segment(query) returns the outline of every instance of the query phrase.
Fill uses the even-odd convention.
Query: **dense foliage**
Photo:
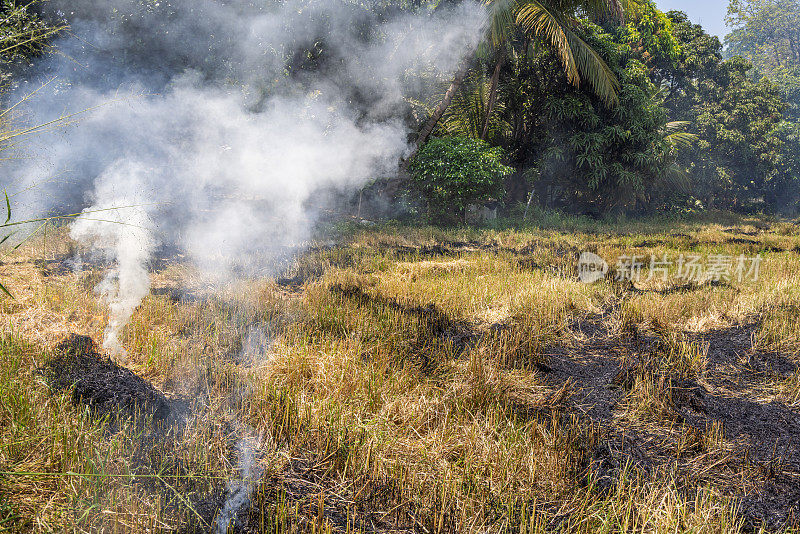
[[[536,189],[541,193],[555,194],[566,204],[582,211],[596,213],[612,211],[633,210],[656,199],[666,185],[679,182],[676,170],[672,166],[672,147],[667,136],[667,116],[657,95],[658,89],[648,75],[648,68],[642,58],[674,55],[675,43],[662,43],[656,32],[650,31],[645,35],[628,27],[618,28],[615,34],[604,31],[601,27],[587,24],[587,38],[607,61],[620,82],[619,105],[611,109],[599,105],[590,93],[578,90],[552,92],[545,98],[541,120],[547,134],[540,144],[541,158],[538,165],[540,179]]]
[[[637,213],[658,210],[715,208],[791,212],[796,208],[800,131],[798,127],[800,84],[788,60],[779,68],[771,66],[771,78],[764,78],[752,64],[766,65],[770,62],[735,56],[725,59],[721,42],[679,12],[662,13],[650,1],[631,13],[624,25],[600,16],[579,20],[579,36],[603,61],[617,81],[617,104],[609,107],[592,86],[575,86],[561,73],[558,56],[518,30],[506,41],[501,63],[479,60],[440,124],[437,134],[477,136],[505,149],[516,172],[507,185],[509,204],[525,201],[530,191],[539,205],[598,215],[611,212]],[[793,46],[792,22],[774,21],[775,35],[753,36],[746,32],[736,33],[740,50],[764,50],[770,39],[779,39],[788,59]],[[731,13],[748,7],[751,19],[758,20],[769,1],[732,2]],[[496,102],[491,102],[492,73],[500,65]],[[790,14],[786,5],[798,3],[774,0],[778,13]],[[751,41],[763,43],[760,47],[741,48]]]
[[[411,168],[416,186],[428,202],[429,214],[433,221],[453,220],[454,216],[464,215],[468,205],[499,198],[503,195],[503,178],[514,170],[500,162],[504,156],[500,148],[492,147],[480,140],[454,136],[434,139],[425,145],[414,160]]]
[[[745,57],[753,63],[759,73],[770,74],[778,70],[800,66],[800,4],[795,0],[731,0],[726,21],[733,29],[726,39],[729,54]]]
[[[755,80],[750,76],[751,64],[739,56],[723,61],[721,44],[717,38],[709,36],[700,26],[690,23],[684,14],[673,12],[669,14],[673,21],[682,52],[674,67],[664,72],[671,85],[665,104],[674,120],[689,121],[691,131],[697,134],[699,140],[692,150],[684,153],[680,161],[691,175],[693,195],[706,207],[761,209],[776,206],[781,178],[777,165],[783,144],[778,131],[786,105],[776,84],[766,79]]]
[[[729,7],[727,21],[733,29],[726,39],[728,56],[740,55],[755,66],[747,75],[755,81],[764,77],[772,81],[781,93],[786,105],[781,121],[774,133],[781,145],[769,153],[776,166],[773,181],[774,208],[785,213],[796,213],[800,211],[798,178],[800,174],[800,98],[800,3],[796,0],[732,0]]]
[[[684,175],[673,165],[676,137],[665,110],[659,81],[652,76],[656,66],[668,66],[674,63],[679,52],[678,42],[672,33],[671,20],[651,5],[645,5],[639,13],[639,18],[622,25],[608,19],[580,20],[581,38],[604,62],[617,83],[617,105],[611,106],[590,86],[574,87],[561,72],[558,57],[521,34],[510,40],[501,72],[497,103],[490,111],[485,104],[486,80],[475,75],[455,99],[452,108],[440,126],[440,134],[476,135],[475,124],[488,123],[486,140],[505,148],[518,172],[508,185],[510,202],[525,201],[532,188],[536,201],[547,206],[588,213],[600,214],[611,211],[640,211],[649,206],[662,205],[675,191],[683,189]]]

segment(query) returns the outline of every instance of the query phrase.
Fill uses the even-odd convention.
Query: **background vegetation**
[[[795,214],[798,208],[798,75],[795,43],[800,6],[796,1],[731,2],[728,19],[733,28],[727,47],[679,12],[661,13],[651,1],[629,5],[621,20],[595,4],[538,3],[570,19],[572,30],[606,67],[587,71],[584,83],[575,83],[566,69],[563,48],[569,49],[574,43],[550,38],[546,31],[533,32],[522,13],[510,22],[501,44],[474,58],[471,69],[433,133],[476,137],[503,148],[516,172],[507,180],[507,208],[524,201],[529,193],[539,206],[592,215],[714,209]]]

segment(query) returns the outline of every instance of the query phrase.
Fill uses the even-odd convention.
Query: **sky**
[[[721,39],[727,32],[725,25],[724,18],[727,12],[728,0],[656,0],[657,5],[662,11],[677,10],[683,11],[687,13],[692,21],[701,24],[710,33],[719,36]]]

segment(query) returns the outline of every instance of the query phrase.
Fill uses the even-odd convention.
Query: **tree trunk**
[[[489,97],[487,105],[486,115],[481,136],[481,140],[485,140],[488,133],[489,125],[491,116],[496,100],[497,89],[499,81],[499,77],[503,61],[503,57],[498,59],[491,81]]]
[[[527,219],[529,211],[532,201],[534,194],[534,190],[530,190],[532,191],[529,194],[528,199],[524,213],[523,217],[523,221],[524,223]]]
[[[456,72],[449,88],[431,116],[420,131],[415,148],[406,160],[402,162],[400,169],[405,172],[413,159],[421,148],[425,143],[443,114],[449,106],[453,97],[463,83],[469,68],[469,62],[466,58],[461,64]]]

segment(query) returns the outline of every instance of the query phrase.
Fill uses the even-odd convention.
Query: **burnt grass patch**
[[[601,491],[612,491],[627,467],[649,476],[669,470],[678,473],[680,488],[689,498],[709,483],[735,501],[747,531],[773,531],[800,526],[800,413],[781,402],[762,400],[756,388],[768,378],[788,377],[798,369],[798,363],[787,355],[754,350],[751,341],[757,323],[684,335],[696,346],[703,347],[705,358],[704,369],[697,373],[687,372],[666,358],[667,344],[657,333],[612,330],[607,327],[606,312],[576,320],[570,328],[583,334],[576,345],[549,347],[546,353],[549,372],[543,376],[554,390],[570,389],[558,409],[597,426],[601,438],[591,452],[586,473]],[[645,411],[629,417],[625,411],[638,401]],[[638,398],[643,384],[649,384],[654,394],[650,397]],[[715,431],[723,442],[714,440]]]
[[[309,247],[281,269],[275,279],[275,283],[280,287],[291,292],[300,292],[305,284],[319,280],[327,271],[331,267],[343,268],[354,267],[363,257],[364,251],[354,250],[337,245]]]
[[[466,253],[482,251],[522,258],[544,251],[548,252],[557,257],[567,256],[574,257],[577,262],[581,250],[567,243],[559,242],[536,241],[522,247],[514,248],[492,243],[473,241],[466,242],[462,241],[452,241],[429,245],[414,246],[402,245],[381,245],[377,247],[378,250],[391,253],[397,260],[408,260],[431,259],[443,256],[456,256]]]
[[[118,417],[133,418],[138,421],[151,420],[155,427],[170,427],[181,421],[188,411],[188,402],[181,400],[171,400],[148,382],[128,369],[119,365],[100,353],[91,337],[71,334],[55,347],[55,355],[39,370],[49,385],[55,392],[70,391],[73,403],[87,405],[94,416],[108,417],[113,424]]]
[[[736,502],[747,529],[774,531],[800,525],[800,417],[796,406],[764,399],[758,388],[771,380],[791,377],[798,370],[798,361],[790,355],[754,349],[752,339],[761,326],[757,323],[679,335],[704,353],[702,369],[695,372],[670,361],[670,342],[665,331],[641,329],[632,324],[620,328],[613,308],[574,319],[567,327],[578,334],[575,342],[545,347],[543,360],[530,367],[552,392],[542,401],[520,400],[508,407],[522,418],[561,418],[567,426],[574,417],[582,428],[599,429],[583,442],[586,453],[576,470],[577,485],[592,483],[600,493],[612,494],[629,467],[644,475],[675,474],[682,494],[689,501],[704,488],[711,485]],[[393,480],[351,479],[339,464],[322,454],[298,452],[246,491],[242,505],[234,511],[228,532],[260,532],[276,528],[283,521],[309,531],[326,527],[342,532],[424,532],[429,529],[416,518],[430,515],[408,502]],[[58,344],[51,359],[40,370],[53,390],[69,392],[74,403],[88,406],[93,415],[111,420],[130,419],[147,424],[146,434],[162,436],[140,444],[135,465],[144,471],[168,465],[168,472],[192,475],[199,471],[170,457],[174,434],[159,429],[174,427],[188,411],[187,402],[168,398],[147,381],[103,356],[90,338],[73,335]],[[433,304],[413,305],[357,287],[337,284],[329,288],[335,306],[381,316],[395,312],[410,329],[397,356],[413,362],[429,377],[443,358],[458,358],[488,335],[471,323],[455,319]],[[579,249],[563,243],[543,243],[515,249],[472,242],[450,242],[434,246],[390,248],[388,257],[413,259],[455,256],[484,250],[503,255],[516,268],[544,271],[564,267],[553,274],[574,277]],[[188,518],[187,532],[209,532],[238,487],[215,478],[215,482],[172,484],[177,490],[149,479],[136,482],[163,494],[165,506],[175,508]],[[366,252],[326,248],[309,252],[322,258],[296,264],[275,281],[280,288],[300,292],[307,283],[320,279],[329,266],[355,267]],[[641,290],[630,284],[623,287],[622,298],[645,293],[664,295],[736,287],[724,282],[676,285],[657,290]],[[250,329],[269,331],[264,324],[253,322],[223,358],[243,367],[252,363],[242,357]],[[207,303],[204,299],[168,288],[153,292],[176,303]],[[569,520],[556,502],[546,507],[550,526]],[[631,405],[643,403],[642,384],[652,386],[651,405],[631,417]],[[755,239],[726,242],[764,250]],[[332,328],[324,333],[337,336],[353,334]],[[654,247],[661,242],[642,241],[634,247]],[[66,269],[66,264],[56,263],[51,269]],[[502,325],[496,329],[514,329],[514,324]]]
[[[410,342],[414,358],[423,372],[428,373],[433,372],[437,365],[437,361],[430,349],[432,340],[452,346],[454,357],[458,357],[472,344],[477,341],[480,336],[475,330],[473,326],[464,321],[457,320],[452,318],[432,304],[424,306],[414,306],[403,304],[394,299],[371,294],[356,286],[346,286],[339,284],[331,286],[330,291],[336,298],[353,303],[358,307],[373,310],[390,310],[414,321],[419,325],[419,330]]]
[[[389,253],[396,261],[408,261],[431,260],[439,258],[457,258],[469,254],[479,252],[486,252],[507,258],[510,263],[516,268],[528,271],[543,271],[553,276],[563,278],[578,278],[578,261],[582,250],[570,244],[561,242],[534,242],[519,248],[514,248],[491,243],[454,241],[431,245],[414,246],[400,245],[384,245],[376,247],[381,251]],[[588,246],[587,250],[596,252],[596,247]]]
[[[748,531],[773,531],[800,526],[800,416],[796,409],[776,400],[764,401],[757,388],[767,380],[792,376],[799,364],[789,355],[754,349],[751,341],[760,324],[756,322],[698,333],[681,333],[683,340],[703,353],[703,369],[694,371],[670,359],[671,344],[661,332],[641,331],[637,328],[610,328],[611,309],[575,320],[570,327],[581,334],[578,344],[550,346],[545,350],[545,363],[535,368],[561,400],[541,408],[514,407],[526,417],[546,417],[552,412],[574,415],[597,428],[601,439],[592,448],[586,461],[585,480],[594,479],[600,491],[612,491],[627,467],[647,476],[670,470],[677,473],[680,489],[689,499],[707,485],[712,485],[734,501]],[[407,307],[392,299],[368,294],[361,289],[335,286],[330,291],[361,306],[383,306],[423,320],[432,335],[447,338],[459,331],[459,341],[473,342],[481,337],[466,325],[457,324],[434,307]],[[655,392],[644,416],[626,416],[626,411],[639,393],[633,390],[645,383],[651,384]],[[668,289],[666,293],[698,290],[719,284],[682,286]],[[714,432],[718,432],[720,444],[715,442]]]
[[[55,347],[53,357],[38,370],[54,393],[70,392],[73,404],[87,406],[92,416],[106,420],[107,435],[126,430],[125,423],[133,423],[132,433],[128,434],[120,454],[130,462],[130,483],[147,493],[160,495],[162,509],[191,517],[194,511],[187,503],[198,500],[208,492],[208,482],[202,474],[202,468],[176,456],[174,450],[176,443],[181,437],[194,406],[185,398],[169,398],[147,381],[126,368],[120,366],[101,353],[92,338],[71,333]]]

